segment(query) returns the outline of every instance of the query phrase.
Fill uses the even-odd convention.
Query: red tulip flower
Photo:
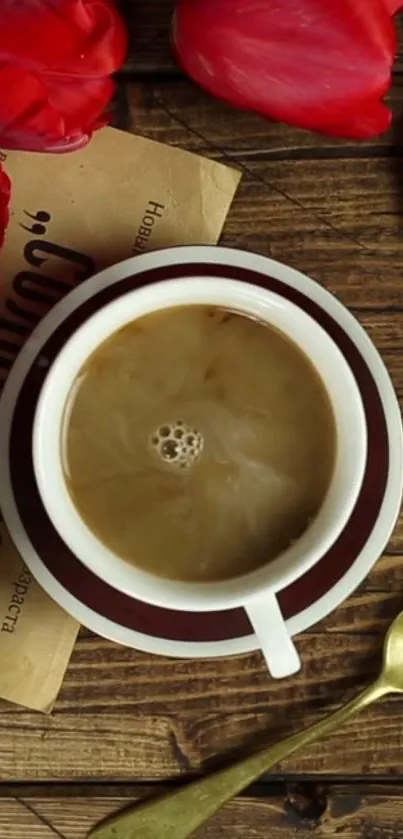
[[[112,0],[0,0],[0,148],[55,152],[72,150],[85,145],[94,130],[107,122],[106,109],[114,90],[110,76],[122,65],[126,48],[126,35],[123,23]]]
[[[396,33],[392,16],[402,4],[403,0],[289,0],[285,3],[275,0],[178,0],[174,25],[174,47],[180,63],[193,79],[208,91],[236,106],[257,112],[266,117],[330,135],[361,139],[372,137],[387,129],[391,121],[391,113],[383,101],[391,83],[391,70],[396,50]]]

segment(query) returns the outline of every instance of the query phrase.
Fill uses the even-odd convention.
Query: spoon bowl
[[[395,619],[389,628],[385,638],[383,654],[383,666],[380,678],[384,679],[391,692],[403,692],[403,611]]]

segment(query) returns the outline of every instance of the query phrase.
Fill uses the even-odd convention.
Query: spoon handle
[[[88,839],[186,839],[225,803],[262,775],[266,771],[301,748],[317,740],[343,724],[354,715],[390,691],[390,687],[381,680],[378,680],[357,697],[332,714],[313,725],[251,756],[241,760],[232,766],[219,770],[159,799],[151,799],[101,825],[91,832]]]

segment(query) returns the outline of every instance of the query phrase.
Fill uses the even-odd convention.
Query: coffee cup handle
[[[257,637],[269,671],[273,678],[280,679],[294,674],[300,670],[301,664],[298,653],[289,634],[275,594],[268,591],[251,599],[244,607]]]

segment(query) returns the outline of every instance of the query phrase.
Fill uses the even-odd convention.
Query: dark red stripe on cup
[[[328,552],[310,571],[278,595],[285,618],[294,616],[314,603],[342,578],[364,547],[376,523],[385,493],[389,461],[388,438],[384,412],[379,393],[368,366],[353,342],[338,322],[302,292],[280,281],[243,268],[200,263],[156,268],[122,280],[99,291],[75,309],[55,331],[42,348],[38,357],[46,357],[51,364],[67,340],[78,327],[103,306],[135,288],[164,280],[196,276],[230,278],[264,287],[295,303],[324,328],[338,346],[352,369],[363,400],[368,432],[368,458],[361,492],[349,522],[337,541]],[[131,598],[115,590],[94,575],[71,553],[54,528],[43,507],[34,476],[32,456],[32,431],[35,407],[47,372],[36,358],[27,374],[16,402],[10,440],[10,466],[12,486],[19,514],[29,540],[51,574],[63,587],[94,612],[122,626],[151,636],[178,641],[208,642],[237,638],[251,633],[251,628],[243,608],[206,614],[177,612],[153,607]]]

